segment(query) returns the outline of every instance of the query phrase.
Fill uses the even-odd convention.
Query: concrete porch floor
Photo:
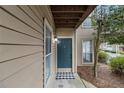
[[[75,78],[76,79],[70,79],[66,80],[68,79],[64,79],[56,80],[55,77],[56,75],[55,74],[51,75],[46,86],[46,88],[97,88],[95,86],[88,82],[82,79],[81,80],[77,73],[74,74]]]

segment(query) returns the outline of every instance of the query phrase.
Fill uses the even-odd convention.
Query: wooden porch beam
[[[54,17],[54,19],[80,19],[80,17]]]
[[[80,20],[78,19],[56,19],[55,22],[71,22],[69,21],[74,22],[78,22]]]
[[[81,26],[80,25],[88,16],[96,7],[96,5],[89,5],[89,6],[85,12],[82,16],[77,24],[76,23],[75,29],[79,27],[77,26]]]
[[[63,24],[56,24],[56,26],[75,26],[75,24],[65,24],[67,25]]]
[[[72,17],[81,17],[83,15],[80,13],[53,13],[53,17],[69,17],[67,18]]]
[[[69,25],[71,26],[67,25],[69,26],[63,25],[65,26],[61,25],[56,25],[56,28],[74,28],[74,24],[73,26]]]
[[[64,22],[54,22],[57,24],[76,24],[78,22],[74,22],[70,21],[66,22],[62,21]]]
[[[86,11],[52,11],[52,13],[84,13]]]

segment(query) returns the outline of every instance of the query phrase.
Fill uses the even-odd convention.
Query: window
[[[83,51],[82,55],[83,61],[85,63],[91,63],[92,61],[92,40],[84,40],[86,41],[82,41],[82,53]]]
[[[46,28],[46,54],[47,56],[50,52],[51,54],[51,32],[48,28],[47,26]]]
[[[45,22],[45,26],[44,24],[45,28],[44,26],[45,30],[44,34],[45,46],[45,50],[44,54],[45,52],[45,57],[44,70],[44,79],[45,77],[44,81],[45,79],[45,84],[47,84],[47,82],[51,73],[50,69],[51,71],[51,54],[52,56],[51,52],[52,38],[52,29],[47,20]]]
[[[91,28],[92,26],[92,22],[90,17],[88,17],[88,19],[87,17],[83,23],[82,22],[82,27],[85,28]]]

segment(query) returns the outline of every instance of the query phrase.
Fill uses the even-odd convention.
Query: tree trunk
[[[97,77],[97,69],[98,57],[98,47],[96,43],[96,46],[94,48],[94,77]]]
[[[100,34],[102,30],[101,23],[100,21],[98,24],[98,29],[96,38],[94,44],[95,42],[94,47],[94,77],[97,77],[97,69],[98,59],[98,55],[100,43]]]

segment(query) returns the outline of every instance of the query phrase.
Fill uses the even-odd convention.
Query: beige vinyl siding
[[[26,6],[22,5],[24,6],[0,6],[0,87],[43,87],[43,69],[44,55],[44,51],[43,47],[44,43],[43,31],[43,17],[45,17],[51,23],[53,28],[54,28],[53,19],[49,19],[53,17],[49,17],[51,15],[49,11],[48,10],[48,6]],[[49,15],[49,16],[45,16],[45,15]],[[54,55],[53,58],[54,60]]]
[[[73,36],[74,34],[74,29],[70,28],[58,28],[57,30],[56,28],[57,34],[57,36]]]

